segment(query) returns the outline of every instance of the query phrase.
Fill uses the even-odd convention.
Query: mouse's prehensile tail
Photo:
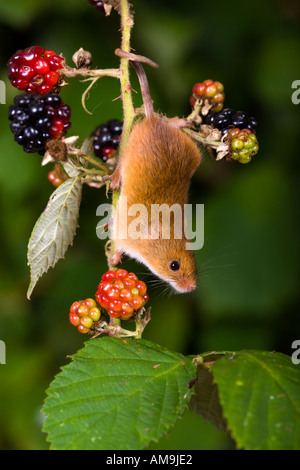
[[[159,67],[156,63],[146,57],[126,52],[120,49],[116,49],[115,54],[120,57],[129,59],[137,74],[139,81],[142,95],[145,109],[145,113],[146,117],[152,116],[154,112],[151,98],[150,93],[149,86],[146,74],[140,62],[148,63],[147,64],[153,67]]]

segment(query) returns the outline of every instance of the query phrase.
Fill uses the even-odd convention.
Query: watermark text
[[[296,89],[295,90],[292,94],[291,99],[293,104],[298,105],[300,102],[300,80],[294,80],[291,86],[292,89]]]
[[[293,364],[297,365],[300,364],[300,340],[294,340],[291,346],[292,349],[295,349],[295,351],[293,352],[291,357]]]
[[[4,341],[0,340],[0,364],[6,364],[6,346]]]
[[[142,204],[135,204],[127,206],[127,196],[120,196],[117,209],[119,217],[118,218],[112,205],[107,203],[98,206],[96,213],[101,219],[96,228],[97,237],[102,240],[110,238],[115,238],[120,240],[129,239],[133,240],[144,239],[149,239],[153,240],[160,239],[182,239],[186,240],[186,250],[200,250],[204,244],[204,204],[185,204],[183,207],[179,204],[167,205],[169,204],[152,204],[150,209]],[[112,220],[118,221],[118,223],[112,224]]]

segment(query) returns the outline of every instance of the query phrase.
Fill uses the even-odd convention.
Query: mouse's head
[[[135,254],[136,259],[142,262],[155,274],[160,278],[165,281],[176,291],[180,293],[192,292],[196,288],[197,282],[197,277],[194,254],[192,250],[186,250],[186,239],[176,240],[178,239],[160,240],[147,240],[147,242],[136,247]],[[136,256],[138,251],[140,256]]]

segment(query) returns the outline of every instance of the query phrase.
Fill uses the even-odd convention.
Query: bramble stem
[[[110,326],[115,327],[120,327],[121,323],[120,319],[118,318],[110,317]]]
[[[109,174],[109,170],[106,165],[103,164],[92,157],[84,154],[80,153],[79,156],[90,163],[95,166],[101,170],[102,170],[106,173],[104,174]]]
[[[191,113],[187,118],[188,121],[193,121],[197,118],[199,118],[200,113],[202,106],[200,105],[196,105]]]
[[[182,128],[183,131],[189,135],[190,135],[191,138],[200,142],[204,145],[210,146],[213,147],[217,147],[221,145],[222,143],[223,142],[217,141],[206,140],[208,139],[200,133],[198,132],[193,131],[190,129],[186,128]]]
[[[72,68],[68,66],[65,66],[61,71],[62,74],[66,77],[79,77],[77,76],[86,77],[93,77],[97,78],[106,77],[120,78],[120,70],[118,69],[94,69],[84,68],[78,69]]]
[[[135,113],[134,106],[133,106],[131,90],[129,74],[129,59],[125,58],[121,58],[120,65],[120,73],[121,93],[123,104],[123,127],[122,136],[119,147],[119,159],[121,159],[124,153],[125,149],[131,130]],[[122,38],[121,45],[121,49],[126,52],[130,52],[130,42],[131,30],[134,24],[127,0],[121,0],[120,4],[121,24]]]
[[[120,65],[120,74],[121,94],[123,105],[123,127],[122,134],[119,146],[119,152],[118,159],[121,160],[124,154],[127,142],[130,135],[135,115],[135,110],[133,105],[129,74],[129,59],[125,58],[121,58]],[[122,32],[121,49],[126,52],[130,52],[130,41],[131,31],[134,23],[132,15],[130,11],[129,5],[127,0],[121,0],[120,3],[121,29]],[[118,189],[113,192],[112,201],[113,209],[115,212],[120,193]],[[115,250],[113,239],[111,242],[110,257],[114,256]]]

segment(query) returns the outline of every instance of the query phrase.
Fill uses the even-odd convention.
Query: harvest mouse
[[[146,265],[153,273],[166,282],[177,292],[189,292],[195,290],[197,277],[193,250],[186,250],[187,239],[184,234],[184,219],[181,223],[182,237],[178,238],[173,235],[178,227],[174,227],[175,215],[170,211],[170,237],[166,239],[163,235],[165,227],[161,217],[153,224],[152,206],[165,204],[181,208],[184,215],[184,206],[187,202],[191,178],[199,165],[201,160],[201,154],[199,149],[192,139],[179,128],[183,120],[177,118],[169,119],[154,112],[146,75],[142,66],[134,54],[127,53],[118,49],[115,54],[129,59],[137,72],[141,88],[145,111],[145,117],[137,121],[134,125],[125,148],[124,154],[111,177],[111,189],[121,189],[115,213],[113,217],[111,230],[114,249],[114,254],[111,261],[113,265],[118,264],[124,254]],[[130,237],[129,229],[135,218],[129,210],[136,204],[142,204],[145,210],[139,212],[138,218],[141,237],[137,239]]]

